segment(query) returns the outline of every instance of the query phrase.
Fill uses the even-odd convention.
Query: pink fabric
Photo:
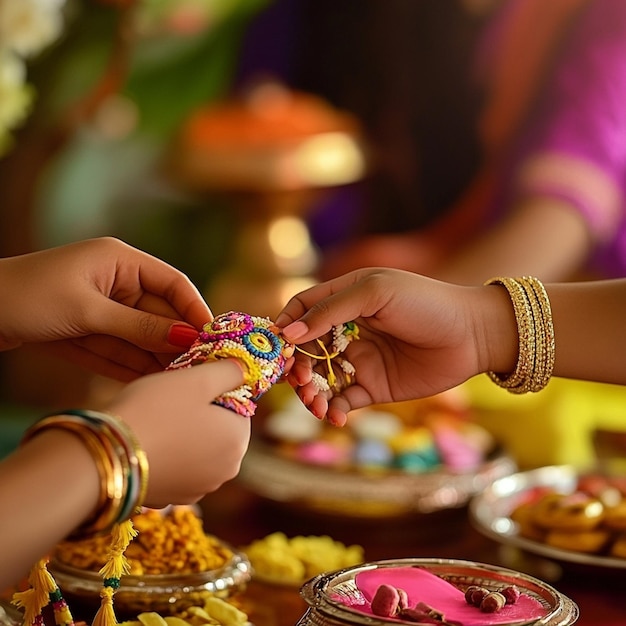
[[[622,0],[593,0],[571,27],[558,57],[554,59],[541,95],[522,129],[507,167],[509,174],[503,181],[494,211],[503,210],[515,195],[546,193],[571,202],[588,223],[598,242],[595,266],[606,276],[626,276],[626,2]],[[600,193],[591,198],[584,192],[586,183],[573,175],[568,184],[552,184],[545,179],[538,188],[515,178],[511,173],[523,171],[526,161],[554,154],[581,161],[581,166],[592,170],[596,168],[599,176],[609,180],[619,192],[617,202]]]

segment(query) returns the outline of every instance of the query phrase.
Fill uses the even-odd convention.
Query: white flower
[[[343,371],[347,374],[351,376],[353,376],[356,374],[356,370],[352,363],[344,359],[337,359],[337,361]]]
[[[343,326],[338,327],[333,327],[333,350],[338,353],[345,351],[350,342],[349,337],[342,333]]]
[[[329,391],[330,387],[328,381],[322,376],[316,372],[312,372],[312,382],[318,391]]]
[[[24,59],[35,55],[52,42],[60,35],[62,27],[62,10],[65,0],[0,0],[0,156],[6,151],[11,143],[11,136],[9,131],[21,123],[29,113],[33,98],[33,90],[26,82],[26,71]]]
[[[32,57],[59,37],[63,27],[62,10],[65,0],[0,0],[0,41],[2,45],[25,57]]]
[[[346,350],[346,349],[351,342],[359,339],[359,333],[358,326],[352,322],[352,323],[337,325],[332,327],[333,339],[333,349],[336,353],[340,353]]]

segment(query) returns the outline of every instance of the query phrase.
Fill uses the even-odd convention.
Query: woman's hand
[[[198,291],[184,274],[162,261],[113,238],[108,237],[79,242],[47,250],[0,260],[0,296],[3,303],[0,307],[0,350],[6,350],[27,343],[45,343],[46,347],[67,359],[103,375],[127,382],[143,374],[158,371],[191,344],[201,326],[213,317],[210,310]]]
[[[233,359],[224,359],[179,370],[163,372],[142,377],[126,386],[105,409],[109,412],[118,415],[130,426],[148,457],[150,471],[146,505],[157,508],[170,504],[183,504],[196,502],[207,493],[216,490],[220,485],[236,476],[249,443],[250,431],[250,419],[212,403],[215,397],[244,383],[242,366]]]
[[[195,366],[189,369],[156,373],[142,377],[126,386],[104,409],[121,417],[131,428],[148,458],[149,470],[146,505],[157,508],[172,504],[186,504],[195,502],[237,474],[250,437],[250,419],[212,403],[216,396],[242,385],[244,378],[242,367],[233,358]],[[54,546],[93,514],[99,500],[101,484],[97,464],[90,449],[75,434],[61,429],[51,428],[34,437],[0,462],[0,499],[3,508],[0,514],[0,552],[3,556],[0,571],[0,590],[23,580],[33,563],[53,550]],[[51,475],[60,488],[50,489]],[[46,511],[45,519],[40,513]]]
[[[353,320],[358,324],[360,339],[349,344],[345,356],[356,368],[355,382],[337,394],[319,392],[311,380],[312,360],[296,351],[296,361],[286,378],[306,405],[319,418],[325,418],[337,425],[343,425],[350,410],[376,403],[400,401],[433,395],[455,386],[495,364],[513,368],[516,359],[515,320],[505,290],[492,287],[467,287],[445,283],[400,270],[378,268],[358,270],[311,288],[293,297],[275,321],[288,341],[301,345],[324,335],[334,326]],[[504,349],[499,355],[491,355],[491,337],[502,335]]]

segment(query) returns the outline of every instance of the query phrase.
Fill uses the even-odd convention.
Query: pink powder
[[[409,599],[409,606],[414,606],[420,601],[445,614],[447,620],[460,622],[465,626],[477,626],[500,625],[518,621],[538,619],[549,612],[535,599],[523,593],[515,604],[507,605],[498,613],[486,613],[466,602],[463,592],[450,583],[422,568],[409,566],[396,568],[381,568],[363,571],[357,574],[356,579],[357,586],[367,601],[365,605],[351,607],[371,615],[370,603],[380,585],[387,584],[406,591]],[[351,604],[341,599],[347,605]]]

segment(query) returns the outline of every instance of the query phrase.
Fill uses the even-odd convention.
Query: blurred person
[[[462,283],[478,283],[493,273],[531,273],[547,280],[565,280],[580,275],[606,277],[623,275],[626,270],[626,215],[623,196],[626,177],[626,111],[622,104],[626,96],[626,4],[620,0],[343,0],[301,0],[284,3],[296,34],[289,60],[280,69],[290,85],[325,96],[337,107],[356,113],[363,123],[372,145],[372,172],[362,184],[343,189],[311,219],[312,229],[323,250],[321,278],[328,278],[365,265],[398,267]]]
[[[548,282],[626,276],[626,108],[626,2],[611,0],[275,0],[275,11],[281,10],[294,32],[279,70],[293,87],[323,95],[337,107],[357,114],[370,140],[370,174],[363,182],[339,189],[310,216],[311,230],[322,251],[319,278],[326,279],[359,267],[382,266],[401,268],[461,284],[479,284],[492,275],[532,274]],[[523,398],[511,397],[482,377],[472,377],[462,388],[477,419],[523,468],[560,463],[591,464],[597,461],[594,435],[598,429],[623,429],[620,407],[626,398],[626,388],[557,378],[544,392]],[[524,430],[512,429],[503,415],[524,420]]]

